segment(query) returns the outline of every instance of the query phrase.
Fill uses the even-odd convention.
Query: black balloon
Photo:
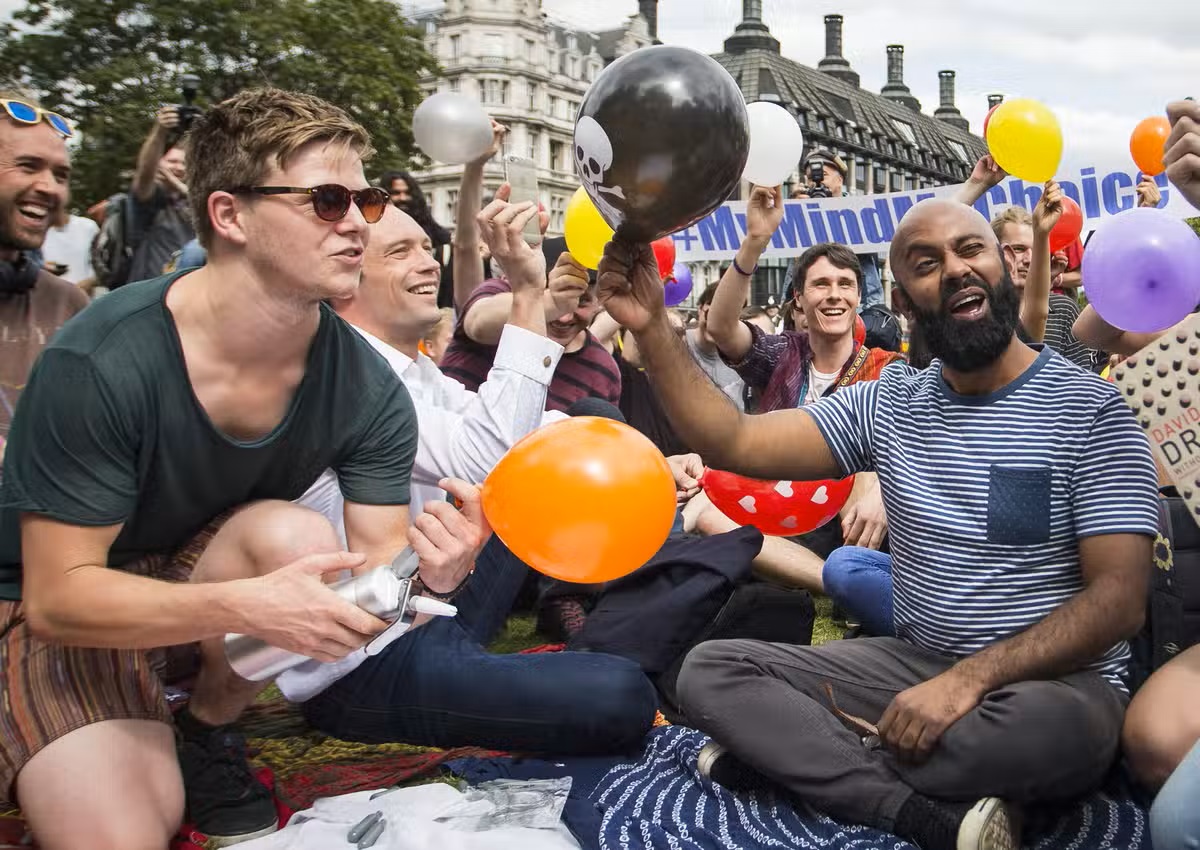
[[[711,57],[687,48],[666,45],[642,48],[614,62],[601,73],[582,100],[575,129],[574,152],[577,175],[603,217],[621,238],[647,243],[685,228],[712,212],[732,194],[744,171],[749,149],[749,128],[744,98],[732,77]]]

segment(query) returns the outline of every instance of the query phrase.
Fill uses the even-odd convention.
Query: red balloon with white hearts
[[[721,470],[706,469],[701,479],[701,486],[713,505],[737,524],[754,526],[767,535],[789,536],[807,533],[821,527],[837,516],[845,504],[853,488],[854,476],[836,480],[797,481],[752,479]]]

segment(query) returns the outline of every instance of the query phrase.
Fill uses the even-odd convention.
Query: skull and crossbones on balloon
[[[621,186],[609,187],[604,185],[606,172],[612,167],[614,159],[613,146],[604,128],[591,116],[583,116],[577,121],[574,138],[574,149],[580,178],[586,185],[588,193],[599,206],[604,202],[600,195],[607,195],[624,200],[625,196]]]

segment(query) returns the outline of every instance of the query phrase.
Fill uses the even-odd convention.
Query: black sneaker
[[[224,726],[194,737],[181,735],[178,741],[178,754],[185,788],[188,818],[196,830],[208,836],[209,842],[206,847],[218,848],[225,847],[273,833],[277,828],[277,811],[271,794],[253,773],[248,762],[244,737],[230,726]]]
[[[732,791],[755,791],[766,790],[775,786],[769,779],[739,759],[715,741],[709,741],[700,751],[697,757],[697,769],[701,776]]]

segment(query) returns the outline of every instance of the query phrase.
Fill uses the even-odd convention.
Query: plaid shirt
[[[768,335],[756,325],[746,322],[752,334],[752,345],[744,358],[737,362],[725,360],[742,378],[746,384],[761,392],[760,413],[799,407],[800,393],[812,361],[812,351],[807,333],[791,331]],[[901,354],[877,349],[869,349],[868,357],[849,383],[877,379],[883,368],[889,364],[903,359]],[[854,362],[860,347],[855,345],[850,358],[840,371],[838,380],[826,392],[831,392],[839,386],[847,370]]]

